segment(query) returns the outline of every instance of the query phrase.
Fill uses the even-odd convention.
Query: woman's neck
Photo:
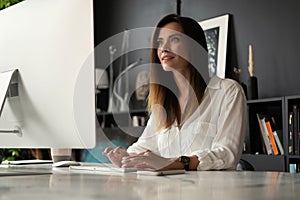
[[[179,90],[179,95],[182,96],[186,96],[184,95],[188,94],[190,85],[189,81],[190,77],[190,75],[188,71],[181,72],[175,71],[174,73],[173,71],[173,76],[176,84]]]
[[[190,79],[190,75],[186,70],[185,73],[175,72],[173,72],[174,79],[177,86],[179,90],[178,99],[179,104],[181,109],[181,113],[183,114],[185,110],[186,105],[188,100],[190,88],[189,77]]]

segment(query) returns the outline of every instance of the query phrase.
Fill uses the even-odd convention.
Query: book
[[[294,144],[293,142],[294,155],[299,155],[299,134],[298,136],[299,132],[299,106],[297,105],[293,105],[293,140]]]
[[[278,129],[278,127],[274,117],[271,117],[270,124],[271,122],[271,126],[275,140],[278,148],[281,155],[284,155],[284,149],[281,141],[280,138],[283,138],[282,131],[283,130]]]
[[[264,127],[265,127],[265,122],[261,120],[262,116],[260,114],[256,114],[257,116],[258,122],[260,129],[261,134],[264,142],[266,151],[267,151],[267,155],[272,155],[273,153],[271,145],[269,138],[269,136]]]
[[[267,131],[269,135],[269,137],[271,144],[273,152],[274,155],[278,155],[279,154],[275,139],[273,133],[271,126],[271,125],[270,121],[266,121],[265,119],[261,119],[265,121],[265,124]]]
[[[277,130],[273,131],[273,134],[277,145],[281,155],[284,155],[284,150],[281,142],[279,138],[278,133],[280,131],[275,131]]]
[[[293,143],[293,120],[294,122],[293,117],[293,112],[289,112],[288,119],[288,152],[286,152],[290,155],[293,155],[294,154]]]

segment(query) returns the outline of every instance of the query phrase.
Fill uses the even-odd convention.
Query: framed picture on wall
[[[216,75],[221,78],[225,78],[226,64],[227,41],[228,35],[228,30],[229,14],[225,14],[225,15],[220,16],[201,21],[199,23],[203,29],[205,33],[207,44],[209,56],[208,66],[209,70],[209,76],[211,77],[215,75]]]

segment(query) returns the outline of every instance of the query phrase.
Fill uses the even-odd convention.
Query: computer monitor
[[[0,73],[6,72],[10,70],[18,69],[18,96],[6,98],[0,118],[0,148],[6,148],[10,147],[27,148],[92,148],[95,144],[95,95],[94,72],[94,60],[93,51],[94,47],[93,28],[93,0],[26,0],[11,7],[0,11]],[[18,126],[22,132],[22,137],[9,132]]]

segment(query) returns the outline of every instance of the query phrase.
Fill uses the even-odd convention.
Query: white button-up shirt
[[[247,124],[247,118],[246,99],[241,87],[236,81],[229,79],[221,79],[217,77],[212,77],[205,91],[203,99],[201,103],[194,113],[188,118],[179,129],[176,122],[168,129],[163,129],[159,131],[155,131],[154,117],[151,116],[143,133],[136,143],[135,143],[128,148],[128,153],[140,153],[149,150],[163,157],[169,158],[178,157],[183,155],[188,156],[196,155],[200,162],[197,168],[199,170],[228,169],[234,169],[241,156]]]

